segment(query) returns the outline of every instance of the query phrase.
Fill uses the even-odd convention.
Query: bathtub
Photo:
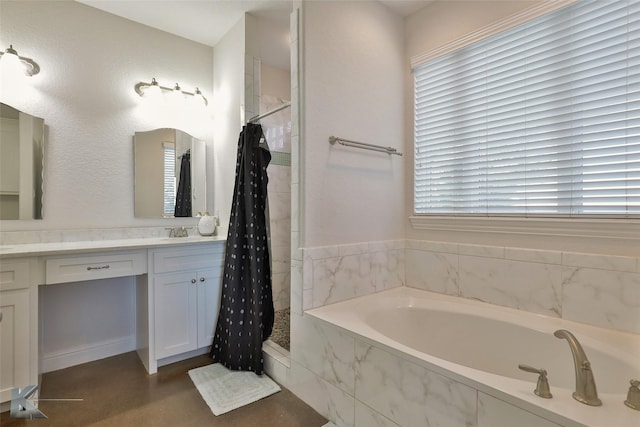
[[[395,356],[514,406],[563,426],[640,427],[640,411],[635,411],[623,405],[631,378],[640,379],[640,336],[601,328],[474,301],[405,287],[395,289],[310,310],[304,313],[312,318],[336,327],[340,330]],[[591,407],[575,401],[572,396],[575,386],[575,378],[572,354],[567,341],[553,337],[553,332],[558,329],[567,329],[577,337],[591,363],[599,395],[603,403],[601,407]],[[538,376],[518,369],[518,364],[526,364],[547,370],[553,399],[544,399],[533,394]]]

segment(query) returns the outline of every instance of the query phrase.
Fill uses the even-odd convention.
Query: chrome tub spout
[[[590,363],[582,347],[576,338],[570,331],[560,329],[554,332],[555,337],[567,340],[571,349],[574,361],[576,388],[573,394],[574,399],[582,403],[593,406],[599,406],[603,404],[598,397],[594,378]]]

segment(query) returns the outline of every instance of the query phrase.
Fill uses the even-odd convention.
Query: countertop
[[[227,240],[225,236],[200,236],[178,237],[171,238],[167,237],[136,238],[109,240],[93,240],[61,242],[14,244],[0,245],[0,258],[14,258],[24,256],[38,256],[59,255],[79,253],[95,252],[107,250],[127,250],[142,249],[177,246],[183,245],[204,244],[214,242],[223,242]]]

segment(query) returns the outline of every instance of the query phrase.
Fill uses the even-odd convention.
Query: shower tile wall
[[[286,108],[261,120],[262,127],[270,149],[272,158],[268,168],[268,189],[272,259],[272,286],[274,305],[276,311],[285,309],[290,307],[291,226],[291,112]],[[260,98],[260,112],[270,111],[289,101],[280,97],[270,95],[263,93]]]
[[[290,270],[291,248],[290,240],[291,220],[291,167],[271,163],[268,168],[269,179],[268,188],[269,205],[271,232],[272,266],[272,282],[274,306],[275,310],[288,309],[290,302]]]

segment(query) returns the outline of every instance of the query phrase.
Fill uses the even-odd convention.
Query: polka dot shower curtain
[[[270,263],[267,194],[267,169],[271,156],[260,125],[248,123],[243,129],[240,135],[238,145],[235,183],[229,228],[227,237],[220,310],[210,357],[232,370],[252,371],[259,375],[263,372],[262,344],[271,334],[274,317]]]
[[[181,157],[181,163],[179,180],[175,203],[174,216],[177,217],[192,217],[191,184],[191,172],[190,151],[186,151]]]

